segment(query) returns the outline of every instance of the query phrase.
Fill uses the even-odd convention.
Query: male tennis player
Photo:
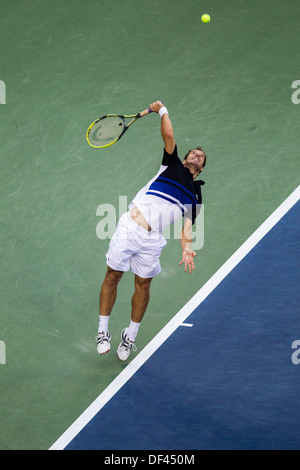
[[[129,206],[129,211],[121,216],[115,233],[111,239],[106,257],[108,267],[100,292],[100,316],[97,339],[97,350],[100,355],[107,353],[110,349],[111,336],[108,329],[109,318],[117,296],[117,286],[125,271],[131,270],[135,275],[135,288],[131,303],[132,307],[130,325],[121,332],[121,342],[118,347],[117,354],[120,360],[124,361],[129,357],[131,350],[136,350],[135,341],[138,331],[149,301],[151,279],[161,271],[159,258],[162,249],[167,243],[162,234],[163,230],[184,214],[184,222],[180,240],[182,251],[182,258],[179,265],[184,264],[184,271],[192,273],[195,268],[194,263],[195,252],[191,248],[192,241],[191,228],[199,212],[202,201],[201,192],[201,185],[205,183],[199,179],[196,183],[195,179],[202,171],[206,162],[206,155],[200,147],[189,151],[182,162],[179,158],[171,121],[167,109],[159,100],[150,105],[151,110],[159,114],[161,118],[161,133],[164,143],[164,153],[162,163],[158,172],[152,180],[143,188],[137,194]]]

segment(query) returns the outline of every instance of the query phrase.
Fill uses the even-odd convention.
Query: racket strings
[[[110,143],[115,141],[121,135],[123,131],[125,126],[125,122],[121,117],[115,116],[106,116],[105,118],[101,119],[93,125],[90,131],[89,136],[89,140],[92,145],[99,147],[110,144]]]

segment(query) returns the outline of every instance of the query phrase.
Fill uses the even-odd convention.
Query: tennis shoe
[[[109,332],[100,331],[97,336],[96,339],[97,347],[97,351],[99,355],[103,355],[109,352],[111,345],[110,347],[111,336]]]
[[[131,352],[131,350],[136,351],[137,347],[135,346],[134,341],[130,339],[127,335],[128,328],[123,329],[123,330],[121,334],[121,338],[122,340],[118,347],[117,351],[117,355],[119,359],[119,360],[123,361],[127,360]]]

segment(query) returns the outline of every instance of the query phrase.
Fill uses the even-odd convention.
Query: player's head
[[[187,167],[191,167],[192,166],[197,169],[199,173],[202,172],[206,164],[207,156],[203,150],[202,147],[199,146],[194,149],[189,150],[187,154],[185,156],[183,160],[183,165]]]

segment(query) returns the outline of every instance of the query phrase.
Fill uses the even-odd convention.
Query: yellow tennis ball
[[[201,18],[201,19],[203,23],[207,23],[210,22],[210,15],[206,14],[203,14]]]

